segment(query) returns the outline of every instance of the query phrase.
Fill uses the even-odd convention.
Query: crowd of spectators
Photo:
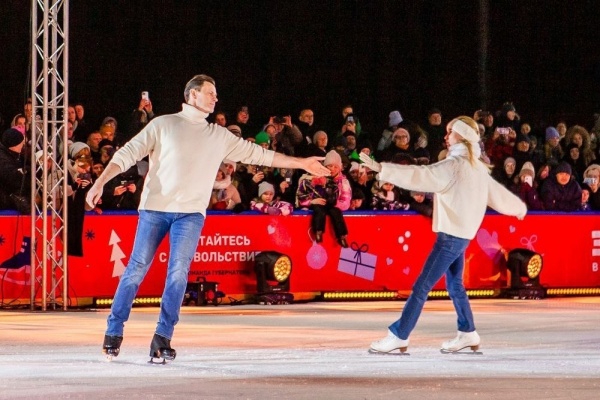
[[[313,210],[313,230],[317,240],[321,239],[326,214],[331,217],[339,244],[345,247],[347,231],[342,217],[345,210],[412,210],[430,217],[432,204],[430,193],[410,192],[386,182],[377,182],[373,173],[361,165],[358,153],[366,153],[378,161],[423,165],[436,162],[445,157],[446,117],[438,107],[431,109],[424,118],[404,119],[400,110],[392,110],[380,127],[364,127],[351,105],[340,107],[339,125],[326,127],[320,124],[314,110],[307,108],[299,111],[297,115],[272,116],[265,121],[255,121],[251,118],[249,105],[241,107],[231,116],[221,110],[209,118],[238,136],[272,150],[299,157],[322,156],[332,167],[332,177],[317,179],[295,171],[238,164],[225,159],[216,177],[209,210],[251,211],[285,216],[297,209]],[[600,210],[600,146],[597,139],[600,134],[600,116],[596,115],[596,124],[587,128],[576,124],[568,127],[564,120],[554,125],[535,128],[517,113],[514,105],[507,101],[498,111],[476,110],[472,116],[479,124],[483,160],[490,165],[493,177],[521,198],[530,210],[569,211]],[[86,190],[101,173],[116,151],[156,116],[150,99],[142,99],[123,126],[112,116],[106,116],[97,127],[86,120],[84,104],[79,103],[68,106],[68,164],[67,175],[70,216],[79,228]],[[32,117],[31,102],[26,102],[22,113],[15,116],[3,130],[0,145],[0,209],[22,209],[30,200],[30,166]],[[106,185],[103,197],[94,212],[101,213],[105,210],[136,210],[148,163],[142,159],[137,165],[119,175]],[[37,149],[36,158],[40,158],[44,151]]]

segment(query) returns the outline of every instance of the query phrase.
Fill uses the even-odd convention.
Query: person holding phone
[[[129,317],[132,305],[139,287],[147,273],[160,243],[168,234],[170,246],[165,285],[162,297],[158,321],[154,335],[150,343],[150,359],[174,360],[177,352],[170,346],[186,289],[191,262],[197,249],[213,187],[215,177],[224,159],[247,164],[303,169],[314,175],[327,176],[331,172],[322,165],[319,157],[303,158],[291,157],[269,150],[236,136],[224,127],[208,122],[207,117],[212,113],[218,100],[216,84],[213,78],[203,74],[195,76],[186,83],[183,93],[185,101],[180,112],[154,118],[135,136],[116,152],[104,171],[88,192],[86,201],[89,208],[94,207],[101,198],[105,184],[114,177],[133,166],[139,160],[149,156],[150,162],[141,194],[138,225],[130,258],[116,290],[107,324],[102,351],[109,359],[118,355],[123,338],[124,326]]]
[[[589,203],[592,210],[600,210],[600,165],[595,163],[589,165],[584,172],[583,176],[584,178],[583,183],[587,184],[590,188],[590,192]]]
[[[458,330],[456,337],[443,343],[440,349],[444,352],[456,352],[468,347],[474,350],[478,349],[480,342],[469,301],[463,282],[464,262],[466,248],[477,232],[482,222],[488,206],[501,213],[523,219],[527,212],[526,204],[491,177],[489,166],[480,160],[481,150],[479,144],[480,138],[477,123],[468,116],[460,116],[447,123],[445,141],[449,151],[446,159],[430,165],[404,165],[376,162],[366,155],[361,153],[360,158],[367,167],[379,173],[378,180],[392,183],[408,190],[434,193],[433,201],[432,230],[437,233],[437,238],[399,318],[390,325],[387,336],[370,344],[370,352],[387,353],[397,350],[405,353],[409,344],[409,337],[417,322],[429,292],[440,279],[445,275],[447,290],[456,310]]]
[[[152,103],[148,91],[142,91],[140,101],[137,108],[133,110],[131,121],[131,130],[136,133],[145,127],[155,116]]]

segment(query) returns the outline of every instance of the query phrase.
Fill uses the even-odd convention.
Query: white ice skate
[[[369,353],[388,354],[397,349],[399,350],[400,354],[404,354],[409,355],[406,352],[408,347],[409,341],[408,339],[404,340],[400,339],[390,331],[388,329],[388,334],[385,338],[372,342],[370,346]]]
[[[442,346],[440,350],[443,353],[456,353],[466,348],[470,348],[474,354],[483,354],[477,351],[479,347],[480,343],[480,338],[476,331],[470,332],[464,332],[458,331],[457,335],[454,339],[447,341],[443,342]]]

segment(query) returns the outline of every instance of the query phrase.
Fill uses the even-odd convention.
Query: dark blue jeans
[[[439,232],[433,248],[426,261],[421,272],[414,285],[411,294],[406,302],[400,318],[389,326],[390,331],[401,339],[407,339],[414,328],[416,324],[429,293],[433,287],[441,278],[445,274],[448,293],[453,302],[458,317],[457,322],[459,331],[466,332],[471,332],[475,330],[472,312],[463,282],[464,260],[465,251],[471,240],[456,237]]]
[[[196,251],[202,228],[204,224],[204,216],[199,213],[176,213],[140,210],[138,224],[132,253],[125,271],[121,277],[114,298],[107,324],[106,334],[113,336],[123,336],[124,323],[128,320],[134,299],[141,284],[151,264],[160,243],[168,233],[170,246],[166,280],[161,302],[161,308],[156,333],[171,340],[175,326],[179,319],[179,313],[187,285],[188,276],[190,265]]]

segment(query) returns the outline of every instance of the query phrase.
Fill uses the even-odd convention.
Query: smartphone
[[[347,117],[347,121],[346,121],[347,123],[354,122],[354,117],[352,115],[348,115]]]
[[[497,131],[500,135],[508,135],[510,132],[510,128],[503,127],[499,127],[498,126]]]
[[[588,185],[592,185],[596,184],[597,180],[597,179],[592,177],[588,177],[583,180],[583,183]]]
[[[147,91],[142,91],[141,94],[141,98],[145,100],[148,100],[149,102],[149,92]]]

